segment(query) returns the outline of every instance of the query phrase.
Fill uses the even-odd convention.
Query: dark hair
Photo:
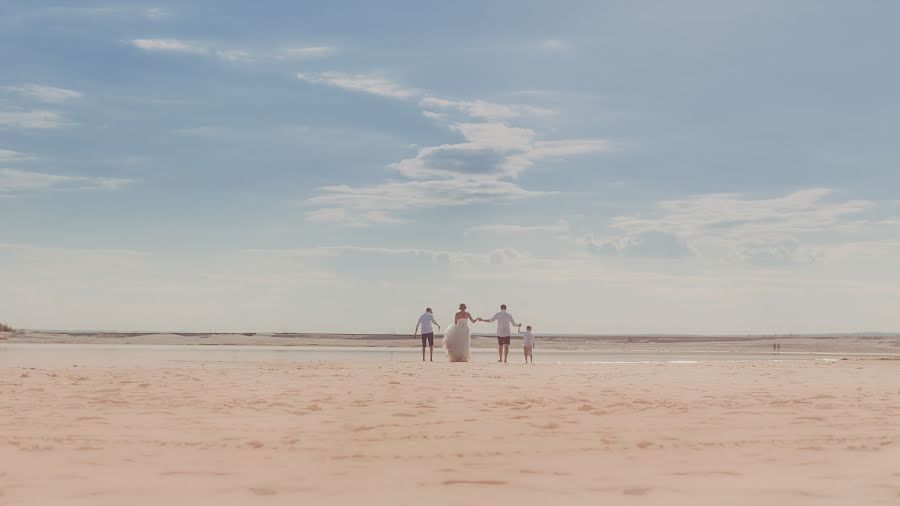
[[[468,308],[467,307],[465,303],[460,303],[459,308],[460,310],[464,310]]]
[[[432,308],[428,307],[427,309],[426,307],[426,312],[432,312]]]
[[[527,330],[531,330],[532,328],[531,324],[530,326],[529,324],[527,327]]]
[[[507,308],[508,307],[504,304],[503,304],[500,306],[501,310],[506,310]]]

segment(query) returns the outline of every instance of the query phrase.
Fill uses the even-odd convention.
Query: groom
[[[507,359],[511,337],[511,326],[519,325],[515,321],[512,315],[507,312],[507,306],[504,304],[500,306],[500,312],[496,313],[490,320],[481,320],[489,322],[497,322],[497,330],[499,362],[507,362]]]
[[[430,361],[433,361],[433,357],[434,335],[432,325],[433,324],[440,330],[440,326],[434,319],[432,308],[428,307],[420,317],[416,325],[414,336],[421,330],[422,348],[423,363],[425,360],[425,354],[426,342],[430,352]]]

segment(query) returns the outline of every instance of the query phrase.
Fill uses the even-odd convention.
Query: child
[[[525,363],[528,363],[530,358],[532,365],[533,363],[533,359],[534,337],[532,333],[532,326],[528,325],[525,332],[521,332],[521,323],[518,326],[519,333],[521,333],[523,337],[523,347],[525,359]]]

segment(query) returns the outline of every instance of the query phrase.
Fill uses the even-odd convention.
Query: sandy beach
[[[900,506],[900,65],[900,1],[420,1],[0,0],[0,436],[0,506]]]
[[[900,499],[900,362],[893,360],[804,361],[673,364],[552,364],[344,363],[246,364],[234,367],[132,367],[0,368],[0,503],[11,505],[232,504],[567,504],[896,505]]]

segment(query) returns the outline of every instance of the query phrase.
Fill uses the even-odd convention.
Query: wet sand
[[[704,351],[746,353],[770,353],[774,342],[780,342],[783,352],[806,354],[810,353],[888,355],[900,356],[900,335],[747,336],[647,335],[550,335],[538,333],[536,339],[538,348],[550,348],[558,350],[575,350],[618,353],[627,352],[678,353]],[[386,348],[420,346],[420,338],[411,335],[381,334],[264,333],[163,333],[141,332],[70,332],[25,331],[14,333],[0,333],[0,342],[27,344],[92,344],[96,345],[119,344],[162,345],[249,346],[333,347],[373,347]],[[475,334],[471,343],[475,349],[492,349],[496,347],[496,338],[489,334]],[[520,336],[513,336],[513,347],[522,342]],[[436,344],[439,348],[440,336],[436,336]]]
[[[12,505],[231,504],[565,504],[896,505],[900,499],[900,362],[889,360],[840,360],[832,362],[815,361],[670,364],[541,364],[301,363],[244,364],[236,367],[0,368],[0,503]]]

